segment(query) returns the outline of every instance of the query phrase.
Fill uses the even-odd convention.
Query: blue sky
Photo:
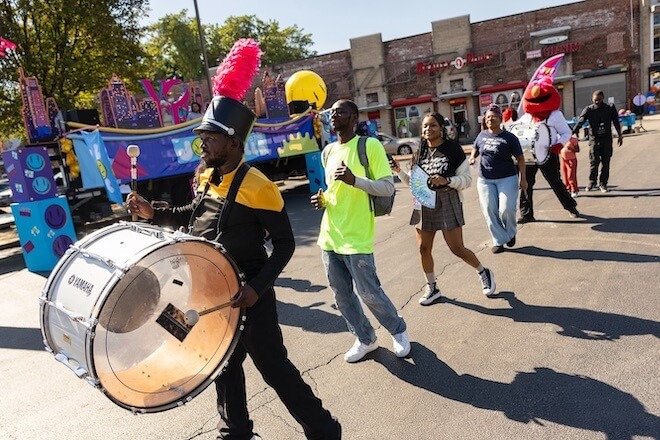
[[[433,0],[425,2],[411,2],[388,0],[371,1],[359,0],[348,1],[342,0],[320,2],[283,0],[272,1],[264,0],[241,0],[235,1],[197,0],[202,24],[222,24],[228,16],[256,15],[262,20],[277,20],[282,27],[296,25],[306,33],[310,33],[314,42],[313,49],[322,54],[348,49],[352,38],[381,32],[384,41],[430,32],[432,21],[469,14],[471,23],[538,9],[572,3],[577,0],[506,0],[502,1],[470,0]],[[150,0],[150,11],[141,24],[148,24],[169,13],[177,13],[186,8],[189,16],[194,17],[194,0]]]

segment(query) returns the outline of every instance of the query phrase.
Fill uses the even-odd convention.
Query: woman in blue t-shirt
[[[484,115],[485,129],[476,138],[469,160],[470,165],[474,164],[476,157],[481,156],[477,186],[482,212],[486,220],[493,242],[492,253],[499,253],[503,251],[505,244],[510,247],[514,246],[516,241],[517,225],[516,215],[517,211],[518,189],[525,190],[527,186],[525,175],[525,164],[521,147],[518,138],[513,134],[501,128],[502,116],[500,108],[496,105],[490,105]],[[517,167],[513,162],[512,158],[517,159]]]

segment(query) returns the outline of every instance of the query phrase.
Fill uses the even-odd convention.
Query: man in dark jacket
[[[613,124],[618,135],[618,146],[621,146],[623,141],[620,124],[617,112],[614,106],[604,103],[604,94],[600,89],[593,92],[592,98],[593,104],[584,108],[573,130],[573,134],[577,136],[578,132],[586,120],[589,122],[591,134],[589,142],[590,148],[589,156],[590,164],[589,184],[586,188],[587,192],[595,189],[598,182],[601,192],[605,193],[609,191],[607,186],[609,178],[610,166],[610,160],[613,153],[613,140],[611,126]],[[599,167],[602,163],[601,169],[599,175]]]
[[[221,416],[220,439],[243,440],[254,440],[253,424],[248,415],[244,374],[242,365],[248,353],[267,384],[272,386],[295,420],[300,423],[308,440],[340,440],[341,426],[322,405],[311,389],[303,380],[299,371],[288,359],[277,317],[275,294],[273,284],[293,254],[295,242],[283,199],[276,185],[255,168],[249,167],[233,199],[229,194],[233,180],[247,166],[243,158],[244,146],[255,119],[254,114],[239,101],[219,95],[212,100],[199,127],[194,130],[201,138],[201,157],[208,167],[199,177],[199,188],[205,189],[191,204],[181,207],[154,209],[143,197],[130,195],[127,200],[131,212],[159,224],[188,225],[191,233],[221,243],[245,275],[246,281],[233,298],[233,307],[245,307],[247,320],[239,341],[224,371],[216,380],[218,410]],[[274,248],[269,257],[264,247],[266,230]]]

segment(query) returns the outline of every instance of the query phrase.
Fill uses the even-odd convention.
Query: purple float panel
[[[61,196],[54,198],[31,202],[13,203],[11,207],[27,269],[34,272],[48,271],[52,270],[58,261],[65,253],[71,244],[77,240],[66,196]]]
[[[56,197],[57,191],[51,164],[46,147],[34,146],[36,147],[26,147],[1,153],[2,155],[7,175],[12,191],[12,197],[14,202],[29,202]]]

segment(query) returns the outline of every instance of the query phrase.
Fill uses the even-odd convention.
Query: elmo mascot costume
[[[551,187],[561,204],[570,214],[574,218],[578,217],[577,204],[561,181],[560,172],[559,152],[565,147],[572,148],[570,128],[566,122],[563,113],[558,110],[561,104],[561,97],[555,88],[551,77],[545,76],[531,82],[527,87],[524,93],[521,104],[525,113],[514,125],[528,125],[532,126],[544,123],[550,128],[551,137],[549,149],[549,159],[542,165],[535,162],[526,164],[526,177],[528,184],[528,188],[520,193],[520,209],[521,217],[517,222],[524,223],[535,221],[533,207],[533,187],[535,182],[537,170],[539,169]]]

